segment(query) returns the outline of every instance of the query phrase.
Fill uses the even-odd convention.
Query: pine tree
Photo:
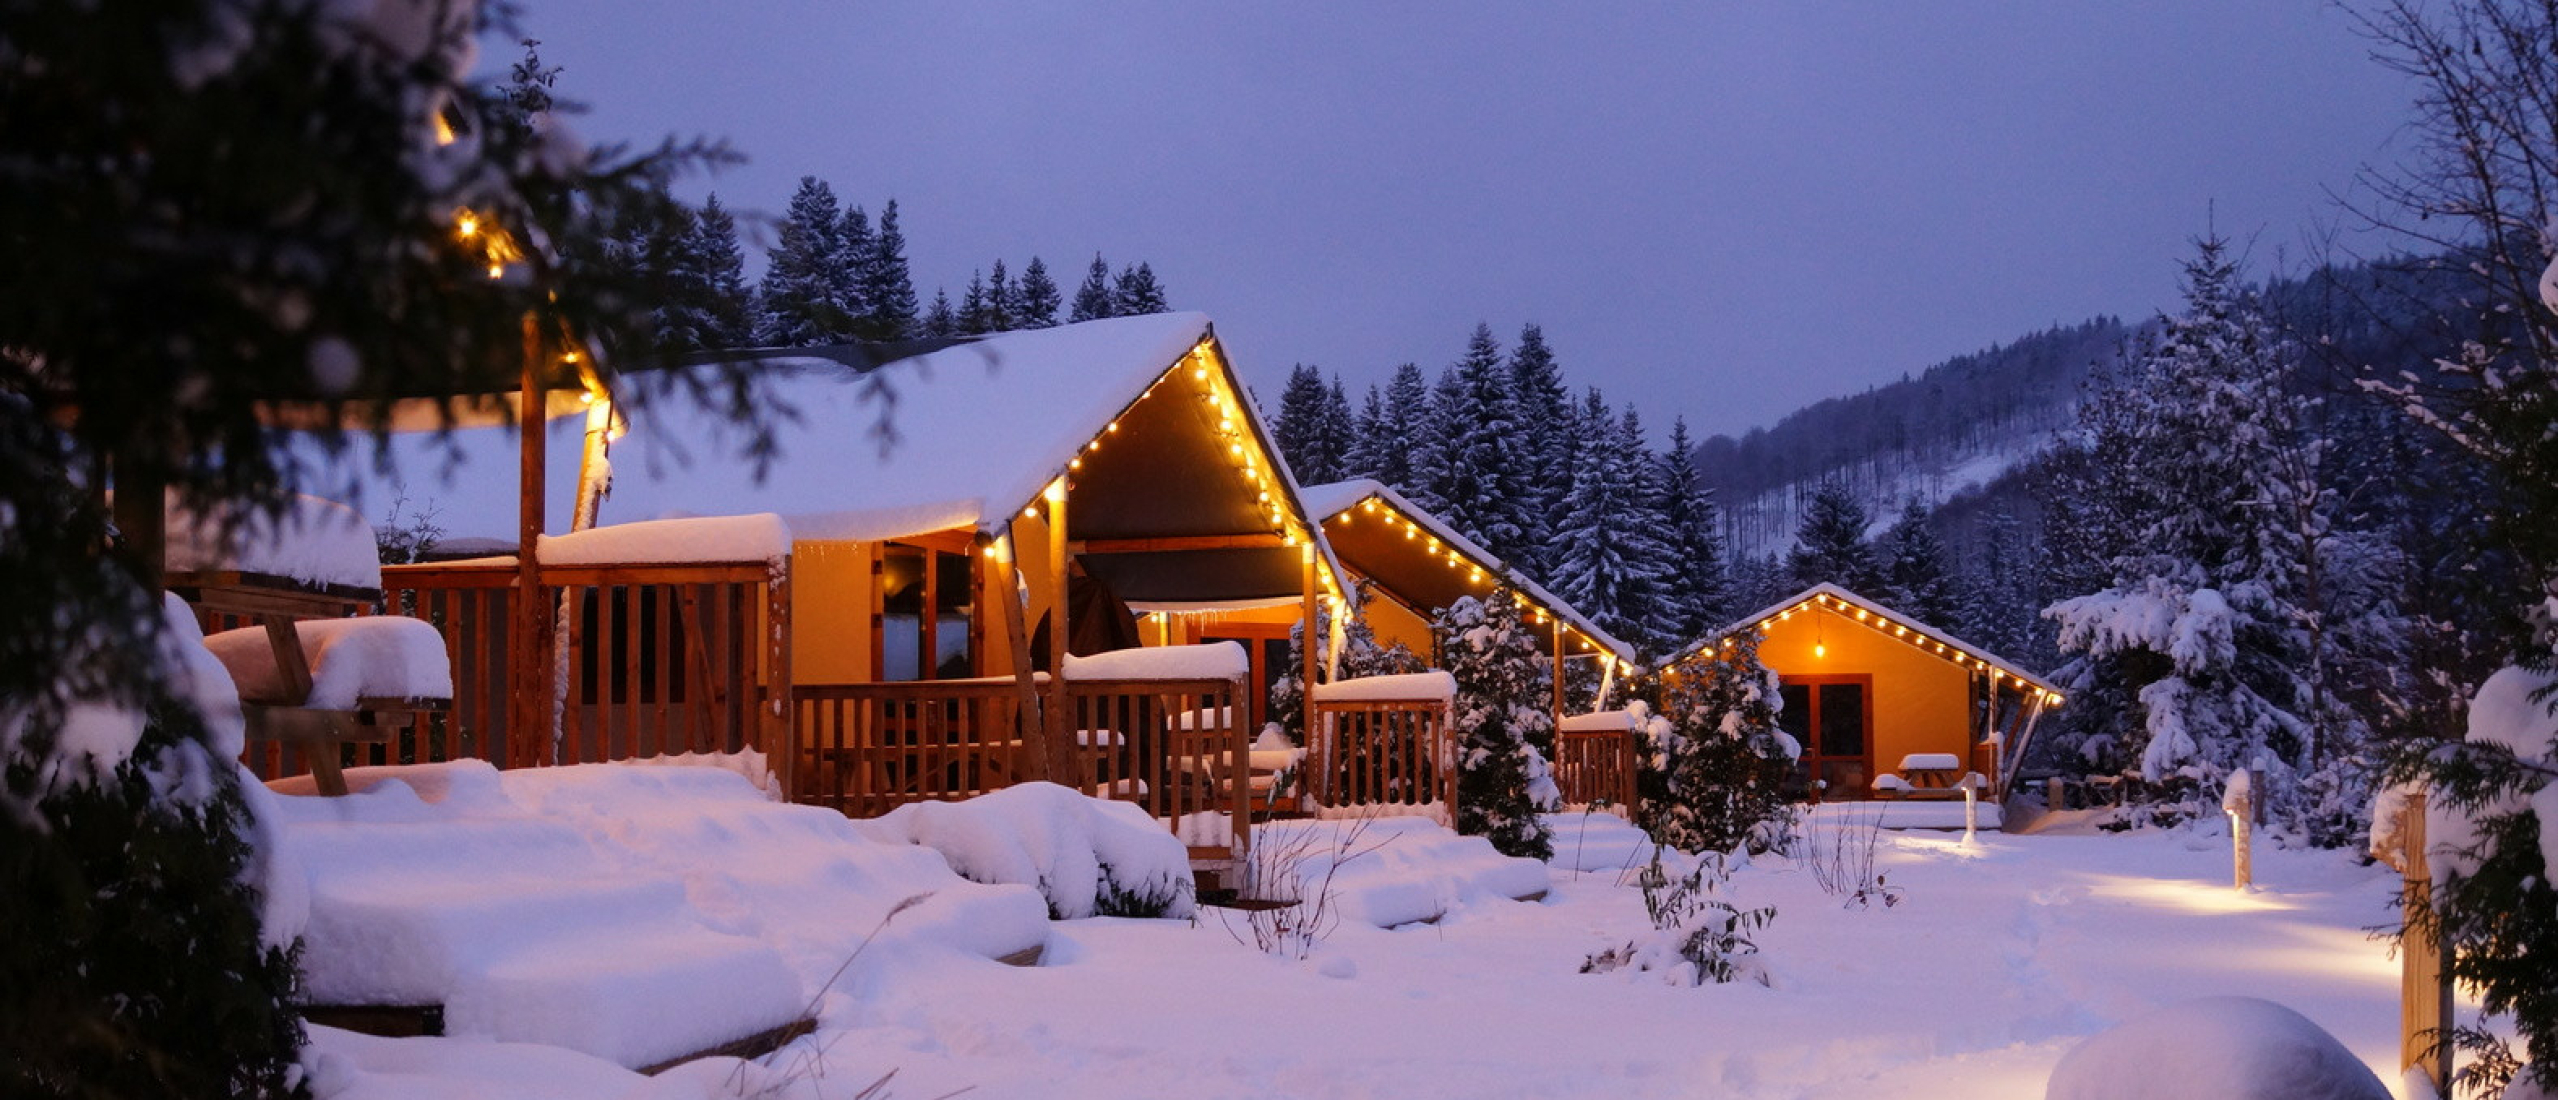
[[[2278,821],[2299,820],[2297,774],[2315,763],[2325,717],[2307,624],[2319,619],[2308,599],[2310,570],[2322,566],[2314,548],[2328,536],[2314,517],[2325,507],[2314,479],[2293,476],[2316,452],[2294,419],[2298,405],[2283,389],[2294,351],[2278,337],[2244,289],[2221,240],[2206,237],[2185,267],[2185,310],[2163,322],[2122,389],[2112,393],[2126,449],[2147,490],[2106,590],[2057,602],[2045,613],[2059,623],[2062,649],[2080,655],[2060,673],[2066,686],[2088,686],[2099,699],[2129,691],[2138,704],[2073,731],[2114,742],[2153,784],[2183,770],[2213,784],[2236,768],[2254,773],[2258,795]]]
[[[1520,452],[1524,457],[1521,512],[1527,521],[1519,565],[1532,576],[1547,577],[1559,556],[1557,544],[1562,535],[1556,523],[1571,485],[1571,465],[1578,448],[1571,431],[1572,400],[1562,381],[1559,366],[1538,325],[1525,324],[1508,361],[1510,391],[1520,434]]]
[[[1100,253],[1096,254],[1073,300],[1070,322],[1080,322],[1116,316],[1116,305],[1111,289],[1110,268]]]
[[[1802,749],[1777,724],[1782,701],[1778,676],[1758,659],[1756,633],[1744,632],[1691,655],[1672,670],[1661,721],[1653,731],[1640,778],[1648,792],[1640,807],[1639,822],[1656,842],[1687,852],[1728,852],[1745,846],[1752,855],[1781,848],[1793,820],[1787,782]]]
[[[1662,627],[1672,644],[1683,644],[1701,637],[1743,610],[1733,606],[1731,580],[1726,566],[1720,517],[1711,488],[1704,487],[1684,418],[1675,419],[1667,450],[1659,456],[1663,534],[1669,561],[1662,604]]]
[[[1111,290],[1113,315],[1128,316],[1167,312],[1170,308],[1167,298],[1149,264],[1141,262],[1131,268],[1123,268]]]
[[[1457,478],[1455,468],[1463,454],[1460,434],[1464,429],[1464,391],[1453,366],[1443,368],[1422,402],[1417,403],[1417,416],[1408,457],[1410,485],[1402,487],[1405,495],[1422,509],[1447,519]]]
[[[1379,417],[1370,425],[1363,425],[1363,473],[1412,498],[1419,484],[1413,458],[1430,421],[1430,394],[1418,366],[1407,362],[1397,367],[1384,394]]]
[[[961,335],[980,335],[991,331],[991,317],[986,284],[982,272],[972,271],[971,279],[964,293],[957,312],[958,329]]]
[[[1885,587],[1879,597],[1903,613],[1933,625],[1956,623],[1959,609],[1954,586],[1949,576],[1943,546],[1931,527],[1929,513],[1916,497],[1908,499],[1900,516],[1883,537],[1879,548],[1885,563]]]
[[[718,350],[746,347],[753,341],[755,302],[744,275],[744,260],[734,217],[712,193],[695,219],[692,252],[698,257],[705,275],[706,304],[701,331],[704,346]]]
[[[1460,762],[1455,826],[1461,834],[1484,836],[1503,854],[1538,859],[1552,858],[1551,831],[1540,817],[1531,785],[1533,745],[1553,742],[1550,672],[1520,614],[1515,591],[1505,582],[1485,598],[1462,597],[1433,618],[1442,666],[1456,679],[1458,691],[1452,718]]]
[[[1434,408],[1436,420],[1429,439],[1431,511],[1506,562],[1526,547],[1523,490],[1527,472],[1503,358],[1488,325],[1477,325],[1464,356],[1444,375]]]
[[[1345,473],[1348,477],[1378,479],[1382,465],[1391,460],[1378,445],[1385,439],[1387,412],[1380,387],[1371,382],[1352,426],[1351,442],[1344,458]]]
[[[1058,323],[1057,315],[1062,303],[1061,291],[1050,275],[1043,261],[1033,255],[1018,284],[1016,300],[1012,311],[1018,328],[1052,328]]]
[[[1358,422],[1352,411],[1339,375],[1335,374],[1329,383],[1321,409],[1320,434],[1326,441],[1328,451],[1337,456],[1331,471],[1335,480],[1355,476],[1352,470],[1352,455],[1358,444]]]
[[[804,176],[788,205],[759,290],[760,312],[756,342],[767,347],[796,347],[839,342],[850,325],[842,309],[846,279],[840,246],[841,218],[832,188],[814,176]]]
[[[2043,649],[2035,635],[2033,610],[2042,605],[2024,530],[2010,506],[2003,500],[1991,506],[1976,533],[1974,550],[1964,557],[1971,565],[1956,581],[1959,596],[1954,630],[1996,653],[2042,666]]]
[[[1017,327],[1015,308],[1018,304],[1017,292],[1012,284],[1004,262],[999,258],[992,263],[984,291],[984,326],[982,331],[993,332],[1009,331]]]
[[[1557,594],[1613,635],[1650,642],[1654,629],[1648,613],[1656,603],[1662,579],[1657,569],[1668,556],[1660,539],[1660,516],[1643,500],[1648,462],[1630,443],[1623,425],[1610,423],[1602,430],[1584,435],[1573,486],[1564,506],[1562,556],[1554,579]],[[1584,409],[1584,420],[1606,421],[1604,398],[1593,388],[1587,398],[1596,408]]]
[[[1320,369],[1301,363],[1293,366],[1276,416],[1272,418],[1272,435],[1290,470],[1301,484],[1321,484],[1340,480],[1341,457],[1326,432],[1324,409],[1327,391]]]
[[[1815,491],[1797,531],[1797,542],[1786,564],[1798,589],[1828,582],[1869,597],[1884,590],[1884,579],[1864,535],[1870,520],[1863,505],[1841,480],[1825,480]]]
[[[923,336],[930,338],[948,338],[964,334],[958,312],[954,308],[945,290],[937,288],[932,303],[919,323]]]
[[[918,301],[911,278],[897,200],[887,201],[878,219],[877,230],[858,257],[858,286],[864,309],[853,333],[860,340],[882,342],[901,340],[919,334]]]
[[[867,212],[856,204],[843,210],[835,242],[834,279],[835,305],[842,318],[839,340],[857,339],[871,310],[866,293],[866,274],[874,259],[876,243]]]

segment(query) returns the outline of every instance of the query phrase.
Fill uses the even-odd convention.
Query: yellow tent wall
[[[801,541],[794,543],[791,597],[793,622],[792,681],[805,684],[849,684],[872,682],[874,633],[869,616],[872,607],[871,544],[839,541]]]
[[[1828,609],[1817,609],[1769,624],[1758,653],[1763,663],[1783,677],[1866,675],[1873,677],[1868,705],[1871,723],[1869,776],[1894,771],[1907,753],[1951,752],[1968,761],[1973,758],[1970,673],[1953,663]]]

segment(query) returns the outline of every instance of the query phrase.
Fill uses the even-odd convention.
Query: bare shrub
[[[1847,908],[1865,908],[1879,901],[1886,909],[1898,904],[1904,891],[1887,883],[1886,876],[1876,869],[1875,856],[1881,834],[1879,810],[1869,817],[1849,808],[1837,817],[1808,824],[1799,841],[1800,860],[1826,895],[1845,899]]]
[[[1732,874],[1723,853],[1710,852],[1699,855],[1684,874],[1675,874],[1664,864],[1664,847],[1656,844],[1651,861],[1636,874],[1655,935],[1588,956],[1581,969],[1583,973],[1606,973],[1629,968],[1685,978],[1689,985],[1722,984],[1745,978],[1769,985],[1771,980],[1752,937],[1774,921],[1775,907],[1741,910],[1721,895]]]
[[[1220,911],[1220,920],[1237,940],[1278,958],[1305,959],[1332,931],[1340,921],[1334,882],[1341,867],[1382,847],[1390,838],[1367,840],[1369,819],[1361,818],[1325,823],[1305,823],[1271,826],[1257,830],[1246,864],[1247,894],[1259,894]],[[1244,915],[1240,930],[1227,915],[1238,910]],[[1319,867],[1319,876],[1306,873]]]

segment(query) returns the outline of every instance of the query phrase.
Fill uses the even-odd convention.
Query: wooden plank
[[[907,546],[956,555],[969,554],[976,544],[977,534],[972,528],[962,527],[938,532],[902,536],[888,541],[896,545]]]
[[[543,566],[540,574],[545,583],[557,586],[592,586],[686,584],[757,585],[769,578],[772,566],[769,562],[759,560],[745,563],[706,563]]]
[[[1287,537],[1276,533],[1085,540],[1073,542],[1068,548],[1072,554],[1117,554],[1239,549],[1280,549],[1290,545]]]
[[[519,487],[518,558],[515,581],[516,640],[511,652],[510,697],[516,702],[505,766],[528,766],[538,761],[537,748],[549,731],[548,662],[550,633],[536,552],[545,526],[546,409],[543,388],[543,340],[538,317],[528,310],[521,319],[522,356],[518,411],[519,453]]]
[[[797,714],[788,706],[793,693],[793,670],[791,664],[793,637],[792,600],[789,562],[786,558],[777,572],[768,577],[765,589],[768,627],[761,635],[767,639],[768,691],[766,710],[769,723],[760,742],[770,768],[777,769],[785,801],[797,790],[798,753]]]
[[[751,1060],[763,1057],[816,1030],[816,1019],[802,1018],[792,1022],[643,1068],[639,1072],[644,1075],[654,1076],[687,1063],[715,1057]]]
[[[2419,789],[2406,798],[2399,834],[2406,839],[2403,857],[2403,918],[2406,930],[2399,945],[2402,961],[2402,1069],[2417,1068],[2430,1078],[2438,1095],[2448,1095],[2447,1083],[2452,1079],[2452,1044],[2443,1030],[2453,1023],[2453,987],[2433,913],[2432,882],[2425,829],[2427,794]]]

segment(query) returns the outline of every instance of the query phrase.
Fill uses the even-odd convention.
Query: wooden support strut
[[[2437,1094],[2448,1095],[2453,1067],[2451,1038],[2444,1032],[2453,1022],[2453,988],[2437,923],[2433,918],[2432,878],[2426,847],[2427,795],[2420,789],[2406,798],[2400,833],[2405,840],[2403,867],[2403,915],[2405,931],[2400,944],[2402,964],[2402,1068],[2417,1068],[2432,1080]]]
[[[1049,693],[1043,728],[1046,738],[1040,749],[1043,770],[1048,781],[1074,786],[1078,785],[1077,753],[1071,737],[1064,668],[1071,628],[1070,613],[1067,486],[1062,476],[1045,489],[1051,610],[1048,640]]]
[[[989,537],[984,544],[992,552],[988,558],[997,568],[996,584],[1001,590],[994,597],[1001,611],[1015,683],[1018,735],[1025,746],[1037,743],[1043,725],[1025,622],[1027,611],[1012,534],[997,540]],[[1035,774],[1045,761],[1042,755],[1027,751],[1022,770]]]
[[[546,756],[552,710],[549,609],[542,600],[537,550],[545,524],[545,403],[541,375],[542,340],[538,318],[529,311],[522,318],[523,359],[518,414],[520,445],[518,562],[512,609],[514,644],[510,649],[510,676],[513,704],[505,763],[511,767],[530,766]]]

